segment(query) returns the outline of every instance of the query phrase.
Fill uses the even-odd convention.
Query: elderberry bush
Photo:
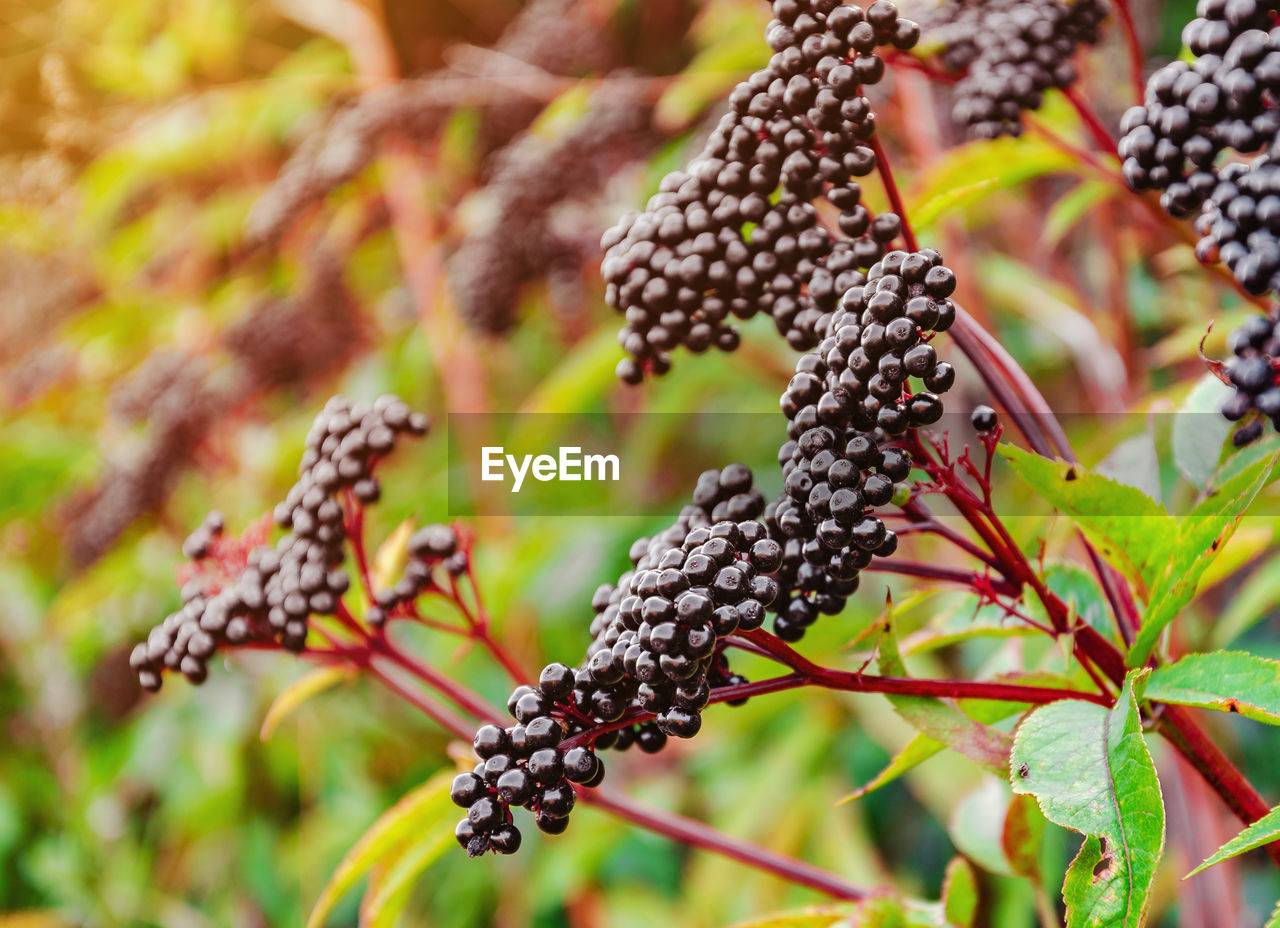
[[[362,504],[377,501],[381,490],[372,470],[403,435],[425,435],[428,420],[393,396],[383,396],[373,403],[352,403],[344,397],[333,397],[318,415],[307,437],[298,480],[274,510],[275,523],[288,530],[274,546],[257,545],[230,571],[210,557],[224,529],[221,517],[214,513],[185,541],[184,554],[194,562],[193,578],[182,589],[183,607],[152,628],[146,639],[132,650],[129,663],[145,690],[159,690],[164,671],[179,671],[193,683],[204,682],[209,660],[222,648],[256,643],[300,653],[305,647],[311,615],[333,615],[351,580],[343,568],[346,514],[341,495],[347,491]]]
[[[1280,370],[1280,312],[1274,307],[1269,313],[1253,315],[1231,333],[1228,343],[1233,355],[1225,364],[1225,374],[1235,391],[1223,406],[1223,414],[1230,421],[1240,421],[1244,423],[1232,436],[1236,446],[1247,444],[1260,437],[1267,421],[1280,432],[1280,387],[1277,383]]]
[[[729,670],[723,642],[727,636],[760,628],[780,586],[769,574],[779,567],[781,549],[757,519],[765,505],[748,468],[736,464],[700,476],[692,500],[672,526],[654,537],[637,539],[629,552],[634,566],[613,583],[601,586],[592,598],[591,642],[576,669],[556,662],[542,669],[537,686],[517,686],[507,704],[516,724],[505,729],[489,723],[478,731],[473,745],[480,763],[454,780],[452,797],[468,814],[457,826],[456,837],[470,855],[515,852],[522,840],[510,808],[522,806],[532,811],[537,828],[553,835],[564,831],[576,798],[572,785],[597,786],[605,774],[595,750],[638,748],[650,754],[663,748],[669,737],[690,738],[697,734],[713,687],[746,682]]]
[[[449,261],[449,280],[460,317],[471,327],[489,334],[501,334],[511,327],[524,286],[558,268],[577,271],[594,252],[600,226],[585,225],[581,214],[556,223],[568,204],[596,195],[619,169],[646,154],[657,137],[651,126],[652,104],[645,89],[637,82],[620,81],[594,93],[584,114],[560,135],[550,139],[541,133],[525,133],[491,158],[489,181],[480,197],[485,216],[469,231]]]
[[[1194,227],[1201,237],[1195,252],[1203,263],[1224,262],[1244,289],[1255,295],[1280,288],[1280,173],[1275,161],[1280,130],[1280,111],[1273,106],[1280,89],[1280,33],[1273,27],[1277,4],[1252,0],[1200,0],[1196,17],[1183,30],[1183,40],[1195,58],[1194,62],[1175,61],[1156,71],[1148,81],[1144,105],[1131,108],[1122,119],[1120,149],[1125,180],[1133,190],[1160,189],[1162,206],[1174,217],[1185,217],[1201,210]],[[1219,164],[1223,152],[1257,156],[1248,164],[1235,161]]]
[[[797,641],[820,614],[838,614],[858,585],[858,572],[869,565],[873,555],[889,556],[897,549],[897,538],[873,512],[895,498],[895,485],[906,479],[912,466],[909,453],[892,442],[910,430],[939,421],[944,409],[938,395],[954,383],[954,371],[927,340],[950,327],[956,312],[951,300],[956,278],[937,253],[929,248],[914,254],[893,250],[869,270],[866,284],[849,289],[826,325],[821,344],[801,358],[781,400],[790,438],[779,451],[785,490],[764,516],[771,535],[784,544],[779,579],[785,593],[775,603],[774,633],[785,640]],[[908,389],[912,377],[925,388],[914,393]]]
[[[1005,135],[1018,136],[1023,132],[1022,112],[1038,110],[1046,90],[1071,86],[1078,76],[1073,58],[1081,46],[1096,44],[1101,36],[1100,25],[1109,11],[1105,0],[948,0],[921,17],[927,44],[940,44],[940,62],[945,69],[961,76],[954,89],[953,117],[972,138],[994,138]]]
[[[725,113],[699,154],[684,169],[667,175],[643,212],[629,214],[603,236],[606,299],[627,321],[618,338],[628,356],[618,364],[618,376],[629,384],[670,369],[670,351],[681,345],[694,352],[736,349],[740,335],[731,321],[766,312],[792,347],[804,351],[818,344],[821,321],[846,290],[865,281],[859,269],[872,266],[901,233],[901,218],[889,212],[875,216],[862,203],[858,178],[871,173],[877,161],[870,145],[876,122],[864,89],[882,80],[886,65],[875,49],[887,46],[909,50],[918,40],[919,28],[887,0],[877,0],[866,8],[833,0],[776,0],[765,37],[774,53],[768,65],[734,88]],[[822,225],[812,201],[823,196],[838,212],[838,236]]]

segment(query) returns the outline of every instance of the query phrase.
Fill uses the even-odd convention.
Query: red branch
[[[1144,54],[1130,5],[1129,0],[1116,0],[1116,9],[1124,35],[1130,60],[1130,77],[1135,95],[1135,103],[1142,103],[1145,93],[1144,69],[1145,67]]]
[[[806,863],[724,834],[700,822],[672,813],[641,805],[634,800],[606,790],[574,786],[580,801],[676,841],[706,849],[781,877],[793,883],[806,886],[836,898],[851,900],[865,899],[868,893],[835,875]]]

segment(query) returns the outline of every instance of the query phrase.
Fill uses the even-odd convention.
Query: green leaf
[[[1010,764],[1014,792],[1034,795],[1047,819],[1087,836],[1067,872],[1062,894],[1067,906],[1067,928],[1138,928],[1142,923],[1164,842],[1165,816],[1158,777],[1142,734],[1138,703],[1150,671],[1142,670],[1129,673],[1114,708],[1110,710],[1082,701],[1064,701],[1046,705],[1031,713],[1018,728]]]
[[[1158,456],[1154,436],[1150,430],[1144,431],[1120,442],[1096,468],[1097,474],[1138,490],[1158,503],[1162,501]]]
[[[315,903],[306,924],[307,928],[320,928],[338,901],[373,867],[398,856],[420,835],[426,833],[428,844],[435,840],[434,829],[442,822],[446,822],[453,808],[449,798],[449,789],[454,773],[446,769],[413,790],[380,816],[348,852],[330,877]]]
[[[1253,571],[1241,587],[1233,593],[1228,604],[1212,630],[1212,644],[1216,647],[1225,647],[1280,605],[1280,556],[1275,556]]]
[[[657,124],[669,131],[687,126],[710,105],[720,102],[737,82],[764,64],[768,51],[759,41],[765,21],[757,9],[731,3],[713,2],[705,5],[693,28],[701,47],[688,65],[677,75],[659,100],[655,115]]]
[[[1130,667],[1140,666],[1146,662],[1164,629],[1194,596],[1200,580],[1213,559],[1232,537],[1242,517],[1257,495],[1270,480],[1280,454],[1274,454],[1256,462],[1222,485],[1218,491],[1199,505],[1185,518],[1178,521],[1178,530],[1166,543],[1160,554],[1160,567],[1154,576],[1141,625],[1134,638],[1127,660]]]
[[[407,849],[388,866],[386,872],[370,883],[369,890],[361,907],[360,928],[393,928],[409,900],[417,878],[455,842],[451,821],[443,820],[437,824],[435,832],[424,836],[422,840]]]
[[[976,878],[972,868],[962,857],[955,857],[947,866],[943,885],[942,898],[944,915],[947,924],[962,928],[972,928],[977,911],[978,897]]]
[[[956,804],[946,824],[949,837],[958,850],[989,873],[1012,877],[1014,873],[1003,847],[1003,831],[1012,797],[1006,783],[1001,779],[984,777],[981,785],[967,795]]]
[[[1277,903],[1270,917],[1263,928],[1280,928],[1280,902]]]
[[[967,716],[950,701],[932,697],[906,696],[886,696],[899,715],[918,731],[1000,775],[1006,767],[1012,740],[1007,734],[982,724]],[[907,676],[906,670],[899,653],[890,618],[886,616],[884,633],[879,642],[879,666],[881,673],[891,676]]]
[[[273,736],[281,722],[303,704],[319,694],[342,682],[352,679],[354,672],[352,668],[343,666],[316,667],[289,685],[276,696],[264,717],[260,729],[260,739],[265,742]]]
[[[838,800],[836,804],[840,805],[862,798],[893,781],[946,749],[946,745],[923,734],[917,734],[891,759],[889,764],[870,781]],[[955,705],[969,718],[986,725],[1002,721],[1026,710],[1029,704],[977,699],[955,700]],[[1071,682],[1053,674],[1031,673],[1000,675],[993,679],[1001,681],[1061,688],[1071,688]]]
[[[1100,180],[1088,180],[1080,183],[1056,201],[1047,214],[1042,233],[1043,242],[1050,247],[1056,247],[1070,230],[1097,205],[1115,195],[1117,188],[1115,184]]]
[[[828,928],[849,917],[851,908],[844,906],[818,906],[792,912],[779,913],[744,922],[735,923],[731,928]]]
[[[925,761],[945,750],[946,746],[940,742],[921,734],[917,734],[896,754],[892,757],[888,765],[871,780],[839,799],[836,804],[841,805],[857,800],[894,781]]]
[[[1280,839],[1280,807],[1276,807],[1261,818],[1249,825],[1235,837],[1222,846],[1219,850],[1187,875],[1187,879],[1217,864],[1268,844]]]
[[[1057,508],[1072,518],[1097,546],[1101,554],[1135,580],[1148,585],[1153,574],[1153,560],[1174,524],[1174,520],[1162,506],[1140,491],[1092,472],[1077,464],[1044,458],[1003,442],[997,450],[1020,476]]]
[[[909,212],[916,230],[926,230],[944,216],[953,216],[960,210],[977,205],[995,193],[1051,173],[1076,171],[1079,167],[1069,155],[1039,139],[1029,137],[1017,140],[1003,139],[970,143],[950,150],[933,165],[907,197]]]
[[[1209,653],[1188,655],[1173,663],[1156,668],[1152,673],[1145,695],[1150,700],[1235,713],[1257,721],[1280,726],[1280,662],[1237,651],[1218,651]]]
[[[1217,468],[1231,424],[1219,413],[1223,403],[1232,393],[1232,389],[1212,374],[1204,374],[1179,407],[1173,421],[1171,443],[1175,466],[1191,483],[1200,488],[1205,487]]]

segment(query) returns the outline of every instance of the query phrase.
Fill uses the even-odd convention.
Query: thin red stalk
[[[1145,95],[1144,69],[1145,67],[1144,54],[1130,5],[1129,0],[1116,0],[1115,5],[1125,39],[1130,61],[1130,77],[1135,94],[1135,102],[1141,104]]]
[[[792,883],[805,886],[839,899],[859,900],[868,897],[867,891],[853,885],[834,874],[743,840],[731,837],[700,822],[669,812],[642,805],[631,799],[603,789],[589,789],[575,786],[580,802],[603,810],[648,830],[684,844],[705,849],[778,876]]]
[[[877,136],[873,134],[869,144],[875,154],[878,171],[887,197],[893,210],[901,218],[901,235],[908,249],[913,252],[918,250],[918,245],[907,215],[904,202],[898,189],[890,163]]]
[[[1268,813],[1271,809],[1243,775],[1217,746],[1195,723],[1187,710],[1177,706],[1165,705],[1159,724],[1163,734],[1189,761],[1243,823],[1250,824]],[[1273,842],[1263,847],[1273,861],[1280,865],[1280,842]]]
[[[482,645],[502,667],[513,682],[523,682],[533,679],[527,669],[522,667],[517,660],[489,634],[489,616],[484,606],[480,586],[473,572],[469,559],[467,573],[468,582],[476,608],[473,612],[466,604],[456,583],[451,579],[451,588],[455,605],[463,615],[469,626],[471,638]]]
[[[998,563],[989,552],[984,551],[970,540],[938,520],[926,505],[920,499],[912,499],[903,509],[905,515],[912,520],[913,525],[903,530],[897,530],[899,535],[916,530],[930,531],[949,541],[974,557],[994,568],[998,568]]]
[[[1076,111],[1087,129],[1100,149],[1112,155],[1116,154],[1117,150],[1116,143],[1088,102],[1081,97],[1078,91],[1072,84],[1063,89],[1063,93]]]
[[[875,558],[865,571],[892,573],[954,583],[971,588],[982,580],[981,575],[973,571],[944,565],[910,561],[898,558]],[[1010,596],[1016,596],[1020,590],[1017,586],[1002,579],[991,579],[985,582],[996,592]]]
[[[370,661],[362,666],[390,690],[421,711],[442,727],[460,739],[470,741],[474,735],[474,725],[469,723],[455,712],[424,693],[416,692],[404,686]]]
[[[370,639],[370,646],[373,653],[384,656],[418,678],[424,683],[447,698],[464,711],[481,721],[501,722],[504,718],[504,713],[458,682],[442,674],[434,668],[413,658],[400,649],[386,636]]]
[[[842,692],[906,695],[959,699],[977,699],[1040,705],[1067,699],[1082,700],[1109,707],[1113,702],[1108,696],[1078,690],[978,681],[912,678],[874,675],[838,670],[810,665],[812,669],[800,670],[786,675],[712,689],[708,704],[723,703],[812,686]],[[655,713],[634,709],[613,722],[596,724],[565,739],[563,749],[592,742],[603,734],[652,719]],[[732,646],[773,658],[786,666],[790,664],[753,640],[735,637],[728,640]]]

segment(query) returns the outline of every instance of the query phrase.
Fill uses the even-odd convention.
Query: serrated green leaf
[[[1171,443],[1175,466],[1191,483],[1200,488],[1205,488],[1217,467],[1231,424],[1219,413],[1223,403],[1233,391],[1212,374],[1204,374],[1179,407],[1173,421]]]
[[[1154,577],[1154,558],[1174,525],[1174,520],[1162,506],[1138,490],[1092,472],[1078,464],[1044,458],[1003,442],[997,450],[1017,473],[1055,507],[1071,517],[1098,547],[1101,554],[1135,581],[1148,585]]]
[[[1218,651],[1209,653],[1188,655],[1175,662],[1155,669],[1148,684],[1146,699],[1234,713],[1272,725],[1280,725],[1280,662],[1241,652]]]
[[[972,928],[977,911],[978,897],[976,878],[972,868],[963,857],[956,857],[951,860],[946,869],[942,893],[943,911],[947,925],[959,928]]]
[[[1188,874],[1186,878],[1193,876],[1217,864],[1268,844],[1280,839],[1280,807],[1276,807],[1261,818],[1249,825],[1236,836],[1226,843],[1216,852]]]
[[[980,723],[966,715],[950,701],[932,697],[904,696],[886,696],[899,715],[918,731],[1000,775],[1007,763],[1012,740],[1007,734]],[[879,643],[879,666],[881,673],[892,676],[907,676],[892,629],[891,617],[886,616],[885,631]]]
[[[321,928],[335,905],[371,868],[401,853],[417,835],[431,830],[435,824],[452,810],[448,794],[454,771],[445,770],[436,775],[409,793],[379,817],[348,852],[323,888],[308,918],[307,928]]]
[[[1270,917],[1263,927],[1264,928],[1280,928],[1280,902],[1277,903]]]
[[[1273,455],[1256,462],[1223,484],[1219,491],[1196,507],[1186,518],[1178,521],[1177,530],[1160,552],[1160,568],[1154,575],[1141,625],[1134,637],[1127,659],[1129,667],[1139,667],[1146,662],[1165,628],[1194,596],[1201,578],[1213,559],[1230,539],[1245,512],[1261,490],[1270,480],[1280,455]]]
[[[1047,819],[1087,836],[1067,872],[1062,894],[1067,906],[1067,928],[1140,928],[1164,844],[1165,818],[1159,781],[1142,733],[1138,704],[1150,670],[1131,671],[1112,710],[1078,701],[1052,703],[1031,713],[1018,728],[1010,763],[1011,783],[1015,792],[1034,795]]]
[[[838,800],[836,804],[841,805],[861,798],[899,778],[922,763],[946,749],[946,745],[923,734],[917,734],[891,759],[889,764],[872,780]],[[957,700],[956,704],[965,714],[979,723],[988,724],[998,722],[1025,711],[1027,704],[988,700]],[[1017,681],[1033,685],[1039,685],[1034,675],[1016,677]],[[1043,686],[1069,686],[1067,682],[1056,679],[1052,681],[1044,680]]]

